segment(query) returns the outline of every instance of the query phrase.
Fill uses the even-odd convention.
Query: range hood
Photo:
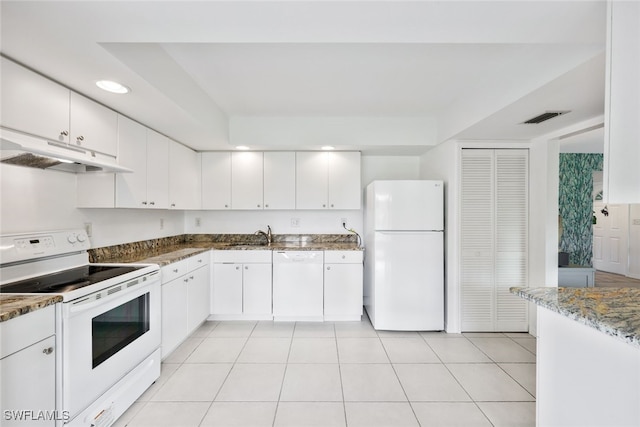
[[[0,128],[0,163],[44,169],[50,169],[74,173],[99,172],[133,172],[133,170],[117,165],[115,157],[78,147],[74,147],[67,144],[48,140],[5,128]]]

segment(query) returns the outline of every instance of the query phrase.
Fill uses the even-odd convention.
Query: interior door
[[[597,270],[609,272],[623,275],[627,275],[629,205],[606,205],[607,216],[602,211],[605,207],[604,203],[600,201],[594,201],[594,208],[596,219],[596,223],[593,228],[593,265]]]

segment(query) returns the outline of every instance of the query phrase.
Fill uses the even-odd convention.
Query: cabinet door
[[[200,205],[199,200],[200,196],[199,163],[198,153],[174,141],[169,141],[169,207],[172,209],[197,209]]]
[[[361,209],[361,201],[360,152],[333,152],[328,154],[329,159],[328,166],[328,188],[329,208],[334,209]]]
[[[296,209],[326,209],[328,204],[328,153],[324,152],[296,152]]]
[[[243,295],[242,284],[242,264],[214,264],[213,269],[213,283],[211,299],[211,310],[212,314],[242,314],[242,299]]]
[[[263,209],[263,153],[259,152],[233,152],[231,155],[231,201],[233,209]]]
[[[70,94],[69,90],[5,58],[0,58],[1,69],[0,90],[1,109],[0,122],[2,126],[47,138],[53,141],[69,143],[69,110]]]
[[[202,194],[202,209],[231,209],[231,153],[227,152],[205,152],[201,154]]]
[[[192,271],[187,274],[189,280],[188,285],[188,331],[189,333],[199,326],[210,314],[210,293],[209,266],[205,266]]]
[[[117,153],[117,136],[118,116],[116,112],[105,107],[85,97],[74,92],[71,92],[70,101],[70,144],[101,153],[107,154],[115,157]]]
[[[147,129],[147,199],[149,208],[164,209],[168,209],[168,202],[169,180],[168,176],[169,164],[169,142],[168,138],[150,129]]]
[[[324,279],[324,320],[332,321],[349,320],[360,320],[363,308],[363,268],[362,264],[325,264]]]
[[[272,273],[271,264],[244,264],[243,269],[243,313],[257,315],[270,315],[272,312]]]
[[[173,280],[162,285],[162,357],[163,359],[175,349],[188,335],[188,314],[187,309],[188,305],[187,276],[181,276]]]
[[[295,209],[296,183],[296,175],[295,152],[264,152],[264,209]]]
[[[118,142],[119,148],[118,161],[120,165],[132,169],[134,173],[120,173],[116,174],[116,197],[115,206],[121,208],[139,208],[148,207],[147,192],[147,129],[143,126],[123,116],[118,116]]]
[[[55,382],[56,368],[56,355],[55,336],[54,335],[0,360],[0,375],[2,379],[0,387],[0,405],[3,427],[24,426],[29,423],[24,420],[7,419],[5,411],[23,411],[28,410],[53,412],[56,408],[56,386]],[[55,421],[50,421],[38,420],[37,426],[55,426]]]

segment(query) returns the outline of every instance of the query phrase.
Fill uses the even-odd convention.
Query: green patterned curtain
[[[562,221],[563,230],[560,242],[559,251],[568,252],[570,256],[569,260],[571,264],[586,266],[592,266],[592,217],[593,207],[592,194],[593,188],[592,175],[593,171],[601,171],[603,167],[603,155],[590,153],[561,153],[559,160],[559,211]]]

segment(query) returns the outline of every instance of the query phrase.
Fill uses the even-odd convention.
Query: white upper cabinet
[[[147,207],[159,209],[165,209],[169,207],[169,139],[155,131],[147,128],[147,152],[146,156],[147,162]]]
[[[2,79],[0,79],[1,89],[0,97],[1,101],[1,109],[0,122],[2,126],[40,136],[51,140],[65,143],[69,143],[69,112],[70,90],[43,77],[4,58],[0,58]]]
[[[297,152],[296,157],[296,209],[360,209],[361,204],[360,169],[360,152]]]
[[[218,210],[231,208],[231,152],[205,152],[201,154],[201,175],[202,209]]]
[[[264,192],[264,209],[295,209],[296,185],[296,171],[295,152],[264,152],[264,180],[263,184]]]
[[[1,70],[2,74],[1,85],[2,112],[1,121],[2,126],[38,136],[54,141],[116,157],[117,151],[117,113],[105,107],[7,59],[1,57]]]
[[[70,134],[70,143],[71,145],[97,152],[110,155],[115,157],[117,153],[117,137],[118,115],[115,111],[109,109],[89,99],[74,92],[71,92],[70,99],[70,121],[71,125]]]
[[[263,152],[233,152],[231,155],[231,205],[233,209],[263,209]]]
[[[361,205],[361,188],[360,165],[360,152],[332,152],[327,154],[329,158],[328,165],[328,202],[329,208],[336,209],[360,209]]]
[[[169,208],[174,209],[196,209],[200,208],[200,165],[198,153],[174,141],[169,141]]]
[[[609,1],[608,6],[608,32],[606,76],[605,115],[604,184],[605,202],[613,204],[633,204],[640,203],[640,128],[639,124],[640,110],[640,3],[633,1]]]
[[[119,144],[119,164],[132,169],[133,173],[116,174],[116,207],[125,208],[168,208],[168,139],[123,116],[119,116],[118,136]]]
[[[296,209],[326,209],[328,204],[328,153],[324,152],[296,152]]]
[[[116,174],[116,207],[139,208],[146,207],[147,195],[147,132],[145,127],[123,116],[118,116],[119,164],[133,170],[133,173]]]

